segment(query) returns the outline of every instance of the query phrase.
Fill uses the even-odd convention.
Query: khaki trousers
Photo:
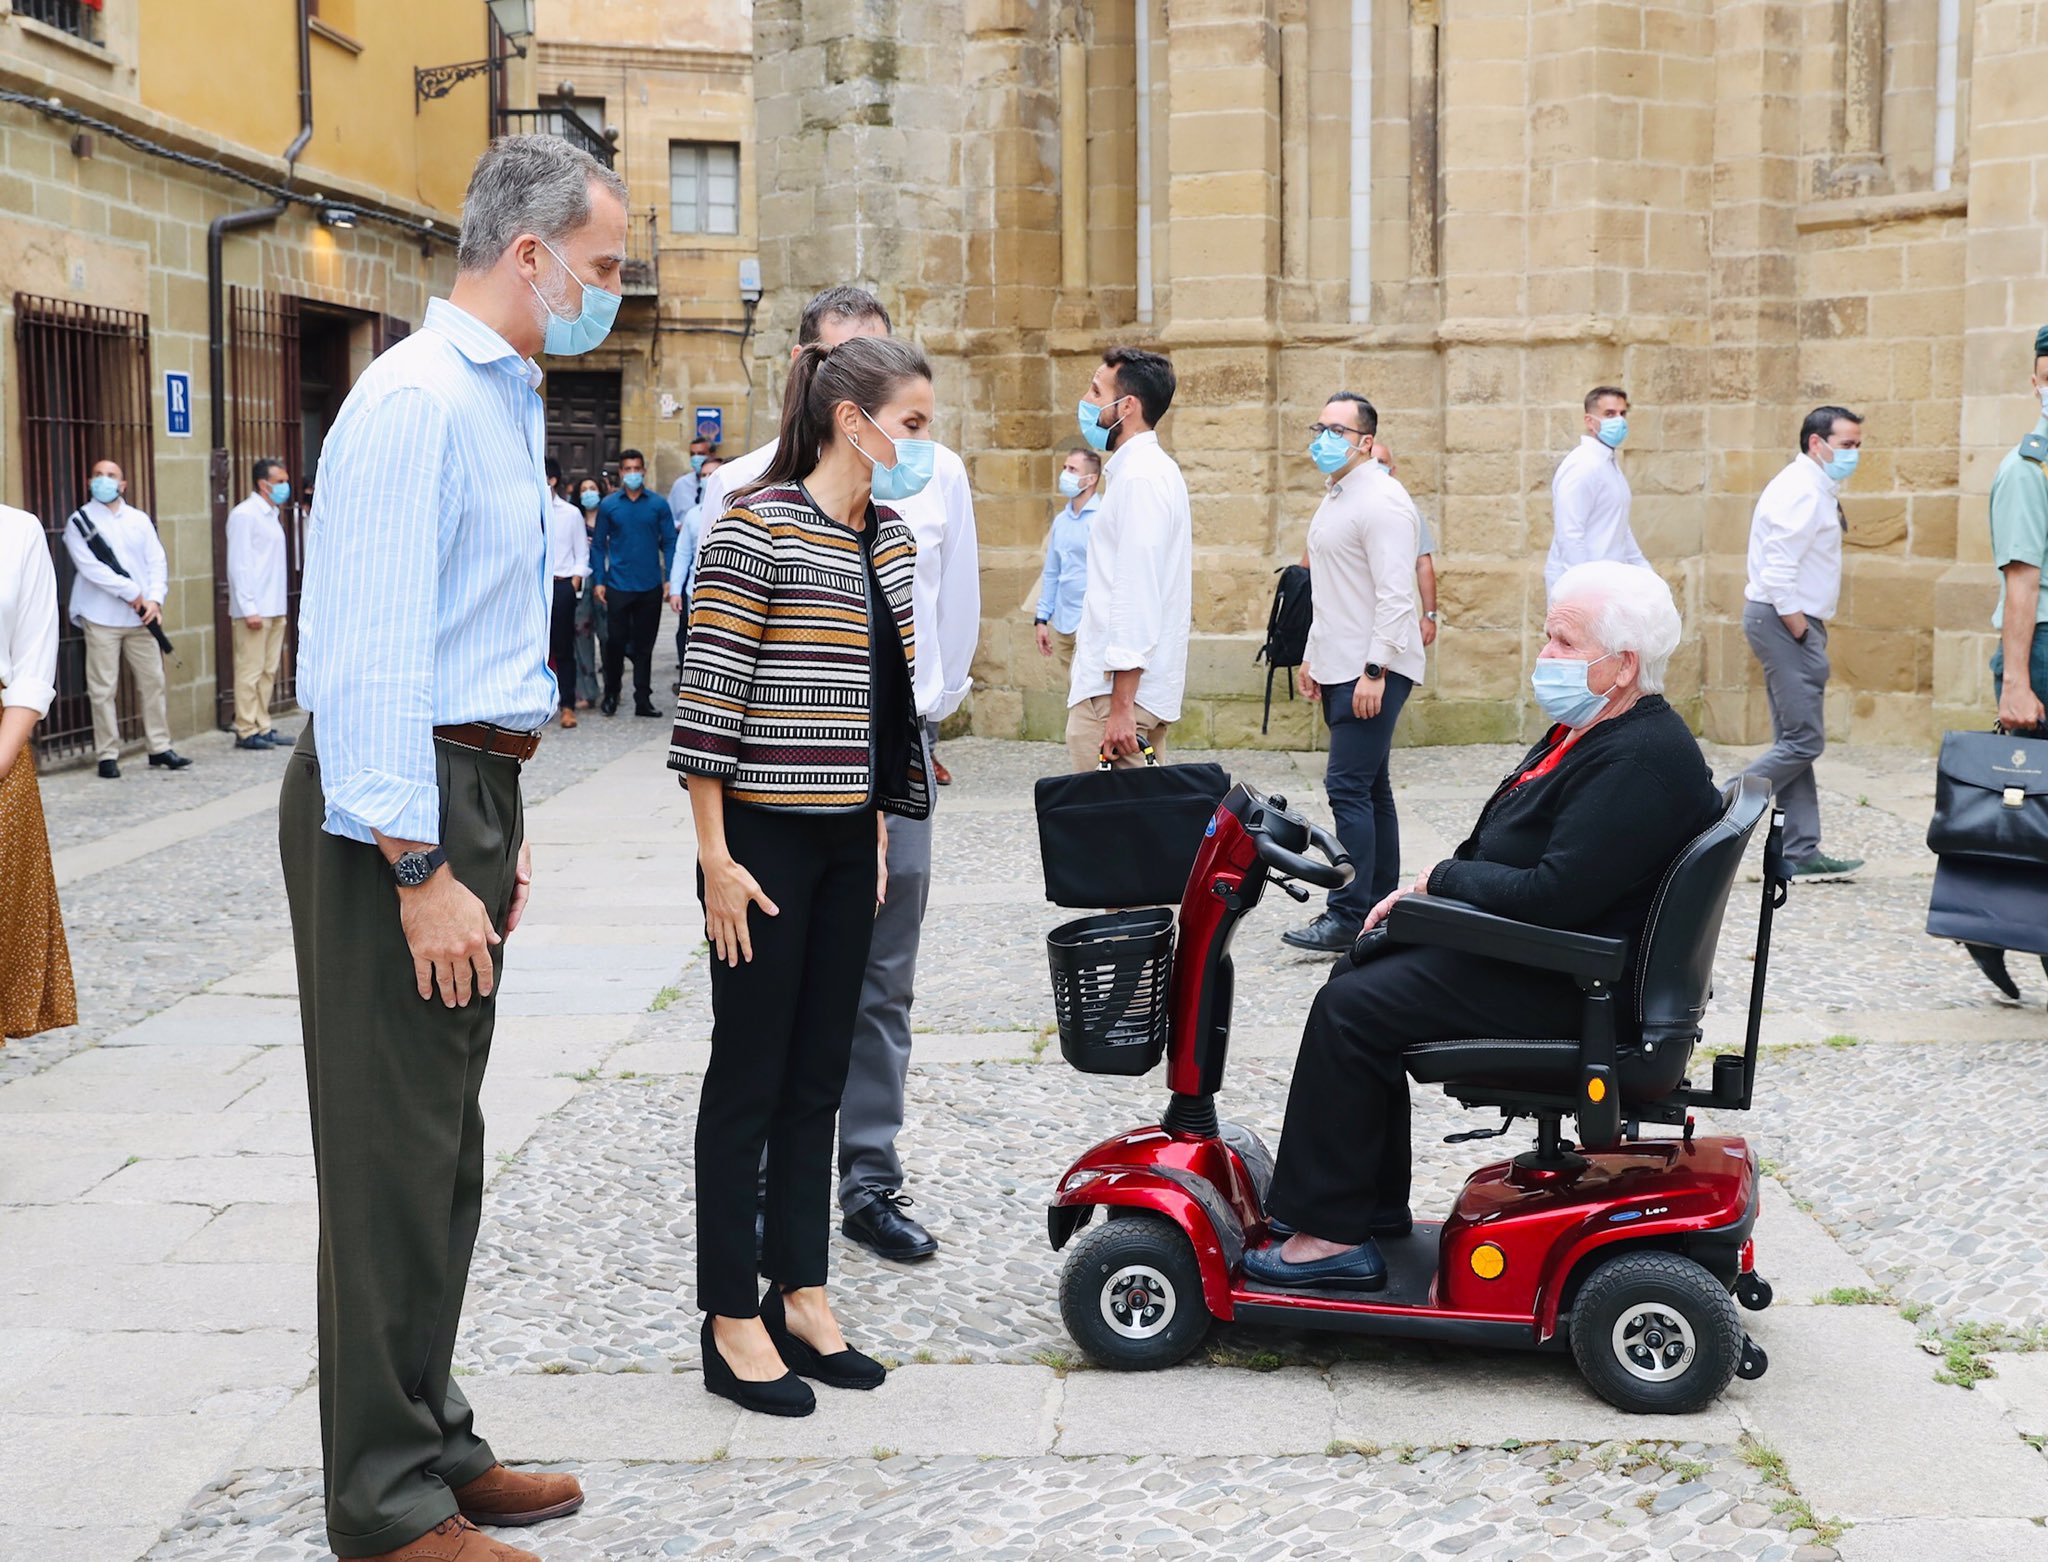
[[[1091,771],[1097,768],[1111,706],[1110,696],[1094,696],[1070,706],[1066,739],[1074,771]],[[1136,729],[1141,740],[1150,743],[1161,763],[1165,762],[1166,739],[1172,723],[1163,721],[1141,704],[1134,707]],[[1146,762],[1142,754],[1118,756],[1114,763],[1116,768],[1140,767]]]
[[[84,625],[87,682],[97,759],[118,760],[121,748],[117,703],[120,667],[125,662],[136,691],[148,752],[153,755],[171,748],[166,705],[166,687],[161,653],[146,627],[116,628],[87,621]]]
[[[239,738],[247,738],[272,729],[270,707],[287,625],[286,616],[264,617],[258,628],[251,629],[243,617],[232,620],[235,688],[234,730]]]

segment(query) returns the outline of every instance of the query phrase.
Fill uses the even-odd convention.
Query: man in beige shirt
[[[1372,906],[1397,886],[1400,870],[1398,823],[1388,770],[1391,741],[1401,708],[1426,667],[1417,601],[1416,563],[1421,520],[1407,490],[1372,457],[1377,413],[1365,397],[1341,391],[1329,400],[1311,431],[1310,457],[1330,480],[1308,532],[1307,557],[1312,579],[1313,613],[1299,685],[1306,698],[1321,698],[1330,738],[1325,781],[1339,838],[1357,868],[1352,884],[1331,892],[1326,909],[1305,928],[1283,933],[1284,942],[1298,948],[1332,953],[1350,947]]]

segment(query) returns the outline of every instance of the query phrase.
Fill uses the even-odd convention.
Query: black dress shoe
[[[739,1378],[717,1349],[712,1320],[707,1316],[701,1331],[704,1385],[707,1391],[730,1400],[743,1408],[766,1414],[788,1417],[806,1417],[817,1408],[814,1391],[792,1371],[773,1381],[757,1382]]]
[[[1350,949],[1359,929],[1352,920],[1326,910],[1303,928],[1282,933],[1283,942],[1293,947],[1325,953],[1341,953]]]
[[[601,714],[607,717],[615,716],[618,709],[618,701],[616,697],[607,696],[600,703],[599,708]]]
[[[285,733],[274,727],[258,735],[261,740],[274,747],[291,748],[295,746],[296,740],[295,735]]]
[[[1372,1238],[1397,1238],[1409,1235],[1413,1227],[1412,1214],[1408,1208],[1375,1211],[1368,1221],[1367,1232]],[[1297,1233],[1298,1228],[1276,1217],[1267,1216],[1267,1228],[1273,1242],[1283,1242]]]
[[[247,737],[237,737],[234,741],[234,747],[239,750],[268,751],[277,746],[270,742],[261,734],[254,734]]]
[[[902,1212],[913,1201],[898,1189],[873,1189],[873,1199],[844,1216],[840,1231],[880,1257],[897,1262],[910,1262],[925,1259],[937,1251],[938,1241],[920,1224]]]
[[[881,1363],[850,1347],[827,1356],[793,1334],[788,1327],[783,1293],[773,1286],[761,1302],[761,1319],[784,1362],[798,1375],[838,1388],[861,1390],[877,1389],[887,1378],[887,1370]]]
[[[660,717],[661,711],[651,701],[637,701],[634,710],[634,716],[639,717]]]
[[[190,759],[180,755],[173,749],[167,749],[159,753],[149,754],[147,762],[149,767],[166,769],[174,771],[189,767],[192,763]]]
[[[112,759],[103,759],[98,761],[97,772],[99,778],[106,779],[118,779],[122,776],[119,763]]]

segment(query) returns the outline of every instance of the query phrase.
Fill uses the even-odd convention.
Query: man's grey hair
[[[1571,601],[1585,612],[1589,630],[1603,653],[1635,652],[1639,661],[1639,686],[1644,693],[1662,693],[1667,665],[1682,636],[1682,621],[1667,583],[1651,568],[1609,560],[1596,560],[1571,567],[1558,580],[1550,598],[1553,609]]]
[[[490,270],[519,235],[530,233],[556,245],[590,220],[592,184],[602,187],[626,205],[628,189],[622,179],[587,153],[556,136],[522,135],[496,138],[477,162],[465,196],[458,257],[460,270],[467,273]]]

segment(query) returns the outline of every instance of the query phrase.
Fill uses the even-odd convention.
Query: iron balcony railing
[[[572,110],[559,106],[527,109],[501,108],[496,112],[496,132],[501,135],[524,134],[546,134],[561,137],[587,152],[607,168],[615,167],[615,147],[607,137],[592,128]]]
[[[13,0],[12,8],[15,14],[57,29],[87,42],[100,43],[98,27],[99,7],[82,0]]]
[[[651,208],[643,215],[629,215],[626,258],[621,270],[622,292],[628,295],[655,295],[659,293],[659,232],[657,211]]]

